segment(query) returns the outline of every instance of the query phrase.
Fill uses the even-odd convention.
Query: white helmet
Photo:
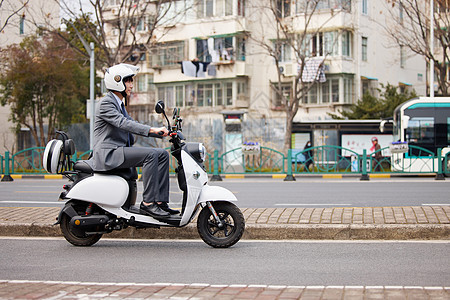
[[[122,64],[115,65],[107,69],[106,68],[104,80],[106,88],[109,90],[121,92],[125,91],[126,88],[124,82],[123,84],[123,79],[129,77],[135,76],[139,71],[139,67],[128,64]]]

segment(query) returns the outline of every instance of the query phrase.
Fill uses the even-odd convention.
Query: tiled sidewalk
[[[247,225],[254,224],[324,224],[416,224],[450,224],[450,206],[410,206],[406,207],[368,207],[322,208],[241,208]],[[52,207],[48,208],[44,207],[28,208],[30,207],[0,207],[0,223],[7,223],[36,224],[49,225],[54,223],[59,212],[60,208]]]
[[[373,286],[277,286],[255,285],[219,285],[197,284],[166,284],[162,283],[148,284],[116,283],[53,282],[49,281],[0,281],[0,299],[113,299],[206,299],[303,299],[437,299],[450,299],[450,287],[431,287]]]
[[[315,208],[241,208],[247,223],[243,239],[321,239],[344,240],[359,239],[363,240],[374,239],[397,240],[416,239],[450,239],[450,206],[415,206],[413,207],[391,207]],[[59,226],[53,226],[60,209],[56,207],[47,208],[43,207],[0,207],[0,236],[61,236]],[[131,227],[121,231],[115,231],[104,236],[112,238],[163,239],[198,239],[199,237],[196,227],[196,219],[183,228],[162,227],[158,229],[136,229]]]

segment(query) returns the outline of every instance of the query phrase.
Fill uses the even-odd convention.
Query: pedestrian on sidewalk
[[[311,171],[310,167],[312,164],[312,170],[314,170],[314,161],[313,157],[314,155],[314,151],[310,148],[312,148],[312,145],[310,141],[307,141],[307,142],[304,147],[304,151],[303,153],[305,157],[305,171],[307,170]]]
[[[378,139],[375,137],[374,136],[371,140],[372,142],[372,146],[371,151],[374,151],[374,156],[373,160],[374,164],[374,171],[376,172],[380,172],[381,170],[381,162],[382,158],[381,147],[378,143]]]

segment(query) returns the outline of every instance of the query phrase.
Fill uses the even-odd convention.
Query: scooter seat
[[[93,170],[88,163],[84,160],[82,160],[75,162],[75,164],[73,165],[73,169],[74,171],[78,171],[84,173],[92,174],[94,172]]]
[[[136,168],[131,167],[129,168],[116,169],[105,171],[95,171],[95,173],[112,175],[116,175],[119,176],[128,181],[133,180],[137,180],[138,178],[138,174]]]
[[[95,171],[95,172],[96,173],[101,174],[116,175],[121,177],[128,181],[131,180],[136,180],[138,179],[138,175],[136,169],[137,168],[124,168],[120,169],[116,169],[105,171]],[[73,170],[76,171],[83,172],[81,173],[93,174],[94,172],[94,171],[90,166],[85,160],[81,160],[74,163]]]

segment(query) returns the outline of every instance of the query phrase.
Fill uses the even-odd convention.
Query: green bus
[[[393,121],[393,148],[395,153],[395,146],[405,146],[404,151],[398,151],[396,155],[392,155],[392,167],[396,169],[404,169],[407,165],[409,172],[423,172],[427,170],[431,172],[436,172],[438,167],[438,162],[436,157],[438,156],[438,149],[441,149],[442,162],[447,162],[447,165],[442,165],[446,173],[450,168],[450,152],[450,97],[419,97],[405,102],[397,107],[394,112]]]

